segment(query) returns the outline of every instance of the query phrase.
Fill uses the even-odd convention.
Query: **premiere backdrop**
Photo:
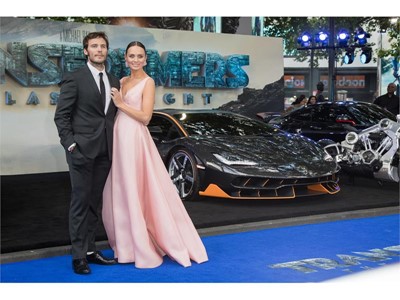
[[[282,109],[284,104],[282,39],[246,35],[143,28],[130,26],[102,25],[2,17],[0,21],[0,82],[1,96],[0,100],[1,138],[1,175],[29,174],[68,171],[64,152],[61,146],[53,119],[60,88],[59,83],[64,72],[71,71],[85,64],[82,48],[83,37],[90,31],[105,31],[109,38],[110,46],[107,64],[108,71],[121,78],[129,73],[124,62],[124,54],[127,44],[135,39],[146,44],[148,57],[146,71],[157,82],[155,108],[224,109],[255,117],[257,111],[277,111]]]

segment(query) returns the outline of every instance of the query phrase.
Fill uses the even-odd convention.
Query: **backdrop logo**
[[[224,57],[216,53],[173,51],[169,51],[162,54],[163,60],[157,50],[147,50],[148,57],[146,71],[155,81],[157,86],[197,88],[201,87],[212,88],[226,88],[233,89],[246,87],[250,81],[247,74],[241,67],[249,64],[249,55],[231,55]],[[28,46],[23,42],[8,43],[8,53],[0,48],[0,83],[5,84],[5,71],[22,86],[46,86],[58,84],[61,80],[64,71],[73,71],[86,63],[81,46],[75,46],[60,44],[39,44]],[[108,71],[120,78],[127,75],[130,70],[125,66],[124,49],[114,49],[109,51],[107,60]],[[39,71],[37,72],[28,72],[28,64]]]
[[[304,273],[310,273],[317,272],[320,270],[329,270],[342,268],[346,271],[352,272],[351,267],[356,266],[362,268],[369,268],[361,263],[366,262],[379,263],[390,260],[394,257],[399,257],[400,245],[396,246],[392,246],[381,249],[372,249],[367,252],[352,252],[357,255],[350,255],[338,254],[337,256],[339,260],[324,258],[312,258],[300,260],[269,265],[270,268],[287,268]]]
[[[249,56],[236,54],[224,57],[216,53],[179,51],[170,51],[160,54],[155,50],[149,49],[147,53],[147,62],[146,71],[154,80],[157,86],[176,88],[185,88],[234,89],[246,87],[249,82],[249,77],[242,67],[249,64]],[[23,87],[39,87],[55,85],[61,82],[63,73],[73,71],[85,65],[86,59],[83,53],[82,46],[77,46],[65,44],[37,44],[29,46],[25,43],[19,42],[13,42],[7,44],[7,52],[0,48],[0,84],[5,84],[6,80],[5,75],[6,73]],[[107,71],[119,78],[129,75],[129,68],[125,66],[124,49],[110,49],[107,59]],[[37,105],[41,102],[33,90],[25,103]],[[5,101],[8,106],[16,103],[10,91],[6,91],[6,97]],[[164,103],[170,104],[176,102],[172,94],[165,94]],[[194,103],[190,93],[185,93],[184,104],[188,105]],[[59,93],[51,93],[50,98],[50,104],[55,105],[58,99]],[[211,94],[203,94],[204,104],[210,104]],[[36,72],[27,71],[31,66]]]

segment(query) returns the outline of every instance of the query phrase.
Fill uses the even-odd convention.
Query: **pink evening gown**
[[[147,127],[142,123],[130,117],[122,111],[118,111],[114,127],[113,157],[112,166],[103,193],[103,205],[102,218],[109,242],[119,263],[135,263],[136,268],[153,268],[162,264],[164,255],[168,255],[173,260],[185,267],[191,266],[191,260],[200,263],[207,261],[208,257],[204,246],[172,182],[150,134]],[[136,109],[140,110],[142,106],[142,96],[145,83],[151,77],[147,77],[130,89],[123,98],[124,102]]]

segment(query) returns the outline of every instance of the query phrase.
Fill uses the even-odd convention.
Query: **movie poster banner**
[[[241,35],[134,27],[132,26],[87,24],[72,22],[63,22],[22,18],[0,17],[0,39],[1,137],[1,175],[58,172],[67,170],[64,152],[61,146],[53,119],[60,89],[59,84],[64,73],[75,70],[86,63],[82,48],[82,40],[87,33],[94,31],[105,31],[109,37],[110,47],[107,62],[107,70],[120,78],[129,74],[129,69],[125,66],[124,55],[125,49],[129,42],[137,40],[145,44],[148,57],[146,71],[156,82],[156,97],[155,108],[163,108],[214,109],[235,101],[245,92],[253,97],[257,91],[265,92],[270,84],[280,84],[283,92],[283,60],[282,39]],[[283,105],[283,98],[277,97],[258,97],[257,101],[261,103],[260,110],[269,110],[269,105]]]

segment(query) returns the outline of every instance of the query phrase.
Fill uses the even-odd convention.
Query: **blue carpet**
[[[155,269],[136,269],[133,264],[121,264],[110,266],[91,265],[92,274],[88,276],[77,275],[72,272],[70,255],[1,265],[1,282],[10,283],[73,283],[77,282],[144,283],[292,283],[321,282],[342,276],[399,262],[400,243],[399,230],[399,214],[385,216],[348,220],[262,230],[206,237],[202,238],[209,255],[209,261],[200,265],[195,264],[187,269],[165,257],[163,265]],[[111,250],[105,250],[105,255],[112,256]]]

